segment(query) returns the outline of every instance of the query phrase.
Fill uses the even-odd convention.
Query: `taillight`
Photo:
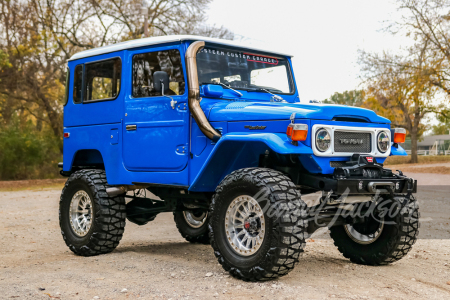
[[[287,135],[294,141],[305,141],[307,137],[308,131],[308,125],[304,124],[291,124],[293,123],[289,124],[287,131]]]
[[[393,128],[395,129],[391,129],[391,136],[392,142],[397,143],[404,143],[406,138],[406,129],[402,128]]]
[[[64,138],[69,138],[70,137],[70,133],[68,132],[64,132],[64,136],[63,134]]]

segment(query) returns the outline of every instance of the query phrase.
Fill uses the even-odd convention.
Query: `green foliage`
[[[435,125],[432,125],[431,128],[432,128],[431,135],[446,135],[450,134],[450,113],[447,109],[443,109],[440,114],[436,114],[435,117],[438,122],[439,120],[439,124]]]
[[[1,50],[0,51],[0,70],[4,68],[8,68],[12,67],[11,63],[10,63],[8,54]]]
[[[432,126],[432,131],[431,135],[444,135],[449,134],[449,132],[450,124],[446,123],[440,123],[440,124]]]
[[[15,116],[9,126],[1,127],[0,130],[0,180],[34,179],[41,178],[54,178],[59,177],[57,163],[63,159],[58,147],[58,143],[55,139],[53,133],[49,130],[37,131],[34,124],[30,121],[20,125],[19,119]]]
[[[364,101],[364,91],[360,90],[353,90],[349,91],[346,91],[342,93],[337,93],[339,92],[334,93],[329,99],[325,99],[322,103],[334,104],[338,104],[350,106],[356,106],[358,107],[362,105]]]

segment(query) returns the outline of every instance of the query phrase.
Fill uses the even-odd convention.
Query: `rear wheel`
[[[215,254],[223,268],[236,278],[248,281],[270,280],[285,275],[294,268],[305,245],[306,231],[306,205],[300,198],[300,194],[290,179],[281,173],[270,169],[256,168],[248,168],[235,171],[226,177],[217,188],[211,204],[209,228],[211,243]]]
[[[126,211],[125,201],[123,197],[109,197],[106,191],[107,184],[105,171],[99,170],[81,170],[72,174],[67,181],[61,195],[59,212],[61,232],[66,243],[70,250],[79,255],[85,256],[89,256],[107,253],[113,251],[118,245],[122,237],[125,225]]]
[[[393,199],[382,200],[378,207],[382,207],[386,213],[384,215],[381,210],[367,218],[365,222],[351,225],[349,224],[330,228],[330,233],[335,245],[341,253],[355,263],[369,265],[385,265],[399,260],[409,252],[417,239],[419,226],[419,215],[418,205],[416,200],[404,204],[405,197],[396,197]]]
[[[174,212],[174,220],[176,224],[178,230],[184,239],[192,243],[209,244],[208,227],[208,212],[203,210],[189,210],[185,211],[178,211]]]

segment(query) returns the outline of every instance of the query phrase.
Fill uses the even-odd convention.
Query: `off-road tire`
[[[172,214],[174,214],[174,220],[177,228],[182,237],[186,239],[187,241],[192,243],[209,244],[210,242],[209,238],[208,223],[208,218],[205,222],[201,227],[195,228],[191,227],[185,219],[182,211],[176,211]]]
[[[298,262],[306,244],[305,239],[307,238],[306,205],[301,199],[300,193],[290,179],[280,172],[263,168],[246,168],[237,170],[226,176],[217,188],[212,200],[210,208],[209,234],[214,253],[222,267],[233,276],[246,281],[257,281],[270,280],[288,274]],[[248,256],[241,256],[234,252],[227,240],[225,230],[225,215],[228,207],[235,197],[241,195],[254,196],[262,190],[267,191],[266,200],[256,201],[271,209],[263,209],[266,225],[265,236],[262,244],[255,254]],[[267,211],[278,211],[283,212],[279,214],[268,215]]]
[[[400,204],[406,199],[402,196],[397,196],[392,199],[387,199],[388,203],[394,201],[399,205],[399,212],[392,218],[385,218],[385,220],[394,221],[395,224],[385,224],[378,239],[371,243],[366,245],[360,244],[351,239],[342,226],[330,227],[330,237],[334,240],[334,244],[343,255],[351,261],[358,264],[371,265],[373,266],[390,264],[403,258],[412,248],[417,239],[420,225],[419,220],[420,215],[417,201],[411,196],[412,201],[404,205]],[[389,208],[389,205],[384,206]]]
[[[90,256],[108,253],[112,251],[118,246],[124,231],[126,215],[126,207],[124,198],[119,196],[111,197],[106,193],[107,183],[105,171],[101,170],[81,170],[72,174],[68,179],[62,191],[60,202],[59,216],[60,222],[61,232],[65,242],[71,251],[78,255],[85,256]],[[93,213],[92,224],[88,233],[83,238],[76,235],[70,225],[69,208],[72,197],[78,190],[84,190],[91,198],[93,206]]]

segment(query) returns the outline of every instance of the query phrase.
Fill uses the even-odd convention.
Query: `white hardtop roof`
[[[196,41],[198,40],[218,44],[229,46],[244,48],[251,50],[266,52],[272,53],[278,55],[292,57],[292,55],[266,50],[232,41],[214,38],[210,38],[201,36],[189,35],[170,35],[166,36],[162,36],[145,38],[127,41],[111,45],[96,48],[80,52],[73,55],[69,60],[74,60],[94,56],[113,52],[147,46],[152,45],[168,43],[172,42],[191,41]]]

